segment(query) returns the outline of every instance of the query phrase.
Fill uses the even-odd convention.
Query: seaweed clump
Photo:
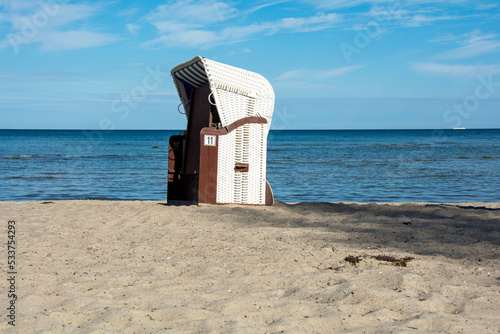
[[[397,258],[391,255],[378,255],[374,256],[370,256],[374,259],[381,261],[390,262],[392,265],[400,267],[407,267],[407,262],[408,262],[415,259],[412,257]]]
[[[354,266],[355,266],[363,259],[361,258],[363,257],[359,256],[348,255],[348,256],[344,258],[344,260]]]

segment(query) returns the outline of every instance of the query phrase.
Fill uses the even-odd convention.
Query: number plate
[[[214,135],[204,135],[204,146],[216,146],[216,136]]]

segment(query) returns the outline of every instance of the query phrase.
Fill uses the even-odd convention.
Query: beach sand
[[[272,207],[222,206],[175,206],[153,201],[81,201],[48,202],[0,202],[0,218],[4,225],[0,307],[6,315],[8,306],[7,223],[14,219],[16,228],[15,328],[8,324],[9,319],[2,315],[0,332],[37,333],[355,333],[500,333],[500,203],[423,204],[301,203],[293,204],[277,203]]]

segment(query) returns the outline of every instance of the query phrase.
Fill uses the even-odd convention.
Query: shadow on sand
[[[219,216],[230,215],[239,221],[241,226],[252,227],[301,228],[321,230],[324,234],[323,240],[332,244],[341,243],[363,248],[382,248],[388,251],[402,251],[424,255],[440,255],[454,258],[485,259],[497,258],[500,254],[500,216],[497,208],[493,208],[446,204],[421,204],[407,203],[396,205],[382,204],[332,203],[306,203],[288,204],[278,201],[272,207],[222,206],[199,207],[201,212],[216,210]]]

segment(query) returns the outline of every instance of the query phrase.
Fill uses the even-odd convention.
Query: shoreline
[[[229,333],[278,332],[291,333],[378,332],[498,333],[500,294],[500,202],[454,203],[278,203],[271,207],[227,205],[217,206],[174,206],[162,201],[67,200],[39,202],[0,202],[0,216],[3,222],[16,221],[16,327],[9,326],[7,317],[0,322],[0,331],[34,333],[38,331],[95,333],[116,332]],[[6,289],[0,301],[7,309],[9,300]],[[7,269],[5,264],[0,266],[6,282]]]
[[[457,202],[420,202],[416,201],[400,202],[374,202],[352,201],[335,201],[329,202],[321,201],[299,202],[286,202],[275,199],[275,204],[280,205],[282,204],[286,205],[309,204],[350,204],[369,205],[367,204],[382,205],[397,206],[405,204],[418,205],[442,205],[459,206],[463,205],[474,206],[483,206],[487,208],[495,208],[500,207],[500,202],[492,201],[479,201]],[[193,204],[170,204],[165,200],[120,199],[106,199],[84,198],[84,199],[44,200],[0,200],[0,203],[41,203],[48,202],[53,203],[76,202],[85,201],[89,202],[93,201],[100,202],[120,202],[124,203],[129,202],[134,203],[138,202],[151,203],[156,203],[173,206],[207,206],[220,207],[229,206],[252,207],[259,207],[259,206],[236,204]]]

